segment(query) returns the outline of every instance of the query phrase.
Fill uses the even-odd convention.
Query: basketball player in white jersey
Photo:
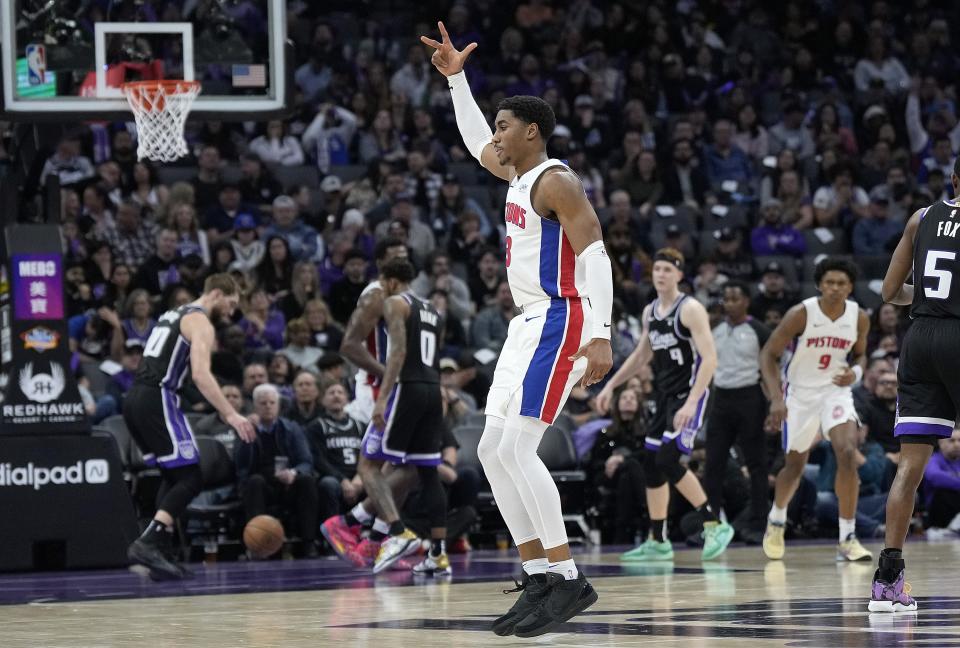
[[[443,42],[421,36],[421,41],[435,49],[431,61],[448,79],[459,130],[468,151],[490,172],[509,183],[505,213],[507,235],[505,257],[508,280],[515,301],[523,312],[512,320],[496,368],[486,407],[487,423],[477,451],[494,495],[523,561],[522,594],[512,608],[492,624],[495,634],[528,637],[544,634],[596,602],[597,594],[576,567],[569,550],[557,488],[536,451],[544,432],[561,410],[575,382],[590,385],[602,379],[612,366],[610,331],[613,286],[611,266],[603,245],[600,225],[578,176],[560,161],[547,158],[546,143],[556,124],[552,109],[540,98],[525,96],[507,98],[498,105],[494,134],[473,98],[463,70],[464,61],[477,43],[468,44],[461,53],[454,48],[442,23],[438,23]]]
[[[850,297],[858,269],[846,260],[826,258],[816,266],[814,278],[821,295],[809,298],[789,310],[761,351],[761,371],[771,402],[770,415],[774,424],[781,425],[785,464],[776,477],[775,496],[763,542],[763,549],[769,559],[778,560],[784,556],[784,531],[787,507],[799,484],[812,446],[818,439],[818,431],[829,441],[836,458],[837,470],[834,486],[839,505],[839,532],[838,561],[870,561],[872,557],[855,536],[855,522],[859,488],[858,467],[858,419],[854,406],[851,386],[862,378],[870,319]],[[780,360],[786,350],[788,354],[784,367],[785,383],[781,383]]]

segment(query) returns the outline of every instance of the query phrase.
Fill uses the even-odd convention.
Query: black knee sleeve
[[[203,478],[199,465],[195,464],[176,468],[162,469],[164,483],[163,487],[158,496],[158,508],[167,512],[175,519],[179,518],[188,505],[203,489]]]
[[[656,454],[655,461],[657,467],[665,477],[671,484],[675,484],[685,475],[687,470],[680,462],[681,453],[675,440],[665,441]]]
[[[662,487],[666,482],[666,477],[657,464],[657,452],[653,452],[648,449],[645,454],[643,470],[644,474],[646,487],[652,489]]]
[[[446,494],[436,468],[428,466],[421,466],[417,468],[421,489],[419,500],[429,521],[431,528],[440,528],[446,526]]]

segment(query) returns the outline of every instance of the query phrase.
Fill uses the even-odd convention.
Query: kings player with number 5
[[[599,222],[578,176],[561,161],[548,158],[545,145],[557,122],[550,105],[535,96],[517,96],[504,99],[498,107],[493,135],[469,88],[462,66],[477,44],[472,42],[459,52],[453,46],[442,23],[438,23],[442,43],[424,36],[420,39],[434,50],[431,61],[448,80],[458,126],[466,148],[490,173],[509,183],[505,212],[507,238],[505,259],[509,286],[523,313],[512,320],[496,367],[486,407],[487,422],[477,451],[498,505],[520,553],[524,575],[519,590],[523,593],[508,612],[494,621],[492,629],[496,634],[529,637],[544,634],[596,602],[597,594],[576,567],[569,550],[557,487],[536,451],[544,433],[562,409],[571,389],[578,381],[587,386],[600,381],[612,366],[610,331],[613,286],[611,266],[604,247]]]
[[[854,532],[859,488],[858,418],[852,398],[852,385],[863,377],[869,318],[850,297],[856,280],[857,268],[847,260],[826,258],[816,265],[814,279],[821,296],[808,298],[788,311],[761,351],[761,370],[771,403],[770,414],[773,424],[781,426],[786,463],[776,477],[775,495],[763,541],[763,549],[768,558],[775,560],[783,558],[786,509],[800,482],[810,451],[820,432],[830,443],[837,465],[834,489],[838,499],[839,525],[838,561],[872,560],[872,555],[860,544]],[[783,371],[786,381],[781,380],[780,359],[790,348]]]
[[[214,349],[214,330],[211,322],[232,315],[239,300],[239,287],[229,274],[216,274],[206,278],[203,295],[195,301],[165,313],[160,317],[146,344],[141,365],[124,403],[123,416],[131,435],[143,453],[145,462],[159,467],[163,482],[157,497],[157,512],[143,534],[129,546],[128,556],[132,563],[147,567],[152,578],[159,580],[184,578],[190,573],[176,562],[172,548],[173,524],[194,497],[200,493],[203,485],[197,446],[190,425],[180,407],[178,392],[189,372],[193,382],[207,400],[245,442],[252,442],[255,436],[253,425],[235,410],[223,395],[210,369],[211,355]]]
[[[916,611],[917,606],[904,579],[905,562],[902,553],[913,512],[916,493],[938,439],[951,437],[960,412],[960,350],[960,289],[955,280],[960,269],[960,238],[960,202],[943,200],[916,212],[910,219],[892,258],[883,282],[882,293],[885,303],[911,306],[910,314],[914,321],[903,341],[898,369],[898,405],[894,433],[901,443],[900,463],[887,499],[885,542],[874,577],[868,609],[872,612]],[[951,176],[954,195],[960,195],[960,161],[958,157]],[[904,284],[912,272],[914,285]]]

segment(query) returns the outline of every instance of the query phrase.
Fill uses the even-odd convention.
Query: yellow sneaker
[[[377,574],[394,564],[397,560],[417,551],[420,545],[420,539],[413,531],[406,529],[402,534],[390,537],[383,541],[374,564],[373,573]]]
[[[763,550],[768,559],[773,560],[779,560],[783,558],[785,551],[784,533],[785,529],[785,525],[775,524],[768,521],[763,540]]]
[[[839,543],[836,561],[841,562],[847,561],[849,562],[872,561],[872,553],[863,547],[855,535],[850,533],[845,540]]]

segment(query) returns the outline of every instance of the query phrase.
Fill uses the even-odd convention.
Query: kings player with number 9
[[[157,499],[157,512],[143,534],[129,546],[128,555],[131,562],[146,568],[155,580],[182,579],[190,573],[176,562],[172,547],[173,525],[192,499],[201,492],[203,484],[196,442],[189,424],[181,409],[178,393],[188,375],[206,399],[245,442],[253,441],[255,433],[251,423],[237,412],[224,396],[210,369],[211,355],[214,348],[213,322],[232,315],[239,301],[239,287],[229,274],[215,274],[206,279],[200,299],[162,314],[147,341],[142,362],[124,404],[123,416],[131,435],[143,453],[145,463],[159,467],[163,481]]]
[[[785,464],[776,477],[775,496],[763,542],[763,549],[769,559],[777,560],[783,558],[786,509],[799,484],[811,449],[820,432],[830,443],[838,465],[834,486],[839,506],[839,530],[838,561],[872,560],[872,556],[859,542],[854,532],[859,488],[858,465],[859,421],[852,399],[852,384],[862,379],[870,318],[850,298],[857,275],[857,267],[847,260],[826,258],[816,265],[814,279],[821,296],[810,297],[789,310],[761,351],[761,370],[771,403],[770,416],[775,425],[781,426]],[[781,380],[780,359],[787,352],[783,368],[785,381]]]

